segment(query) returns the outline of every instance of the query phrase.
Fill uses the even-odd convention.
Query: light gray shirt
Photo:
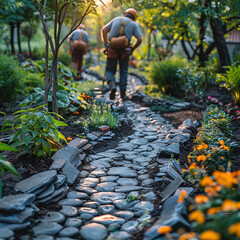
[[[109,36],[108,35],[109,42],[113,37],[117,37],[120,36],[121,22],[121,18],[123,18],[123,24],[130,20],[130,18],[126,17],[116,17],[110,22],[106,25],[104,26],[110,29]],[[141,32],[136,22],[132,20],[132,21],[127,24],[124,28],[124,34],[128,39],[130,43],[132,36],[136,37],[136,38],[141,36]]]
[[[76,31],[75,29],[69,37],[70,40],[75,41],[75,40],[79,40],[82,33],[82,40],[85,42],[89,42],[89,35],[85,30],[81,29],[76,29]]]

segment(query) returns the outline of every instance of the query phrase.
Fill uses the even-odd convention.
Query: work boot
[[[111,100],[115,99],[116,90],[116,86],[114,81],[109,81],[108,84],[110,88],[110,93],[109,97]]]
[[[120,88],[120,95],[122,99],[123,100],[127,100],[128,99],[126,95],[126,88]]]

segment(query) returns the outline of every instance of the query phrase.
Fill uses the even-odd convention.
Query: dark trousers
[[[129,57],[125,59],[121,59],[121,57],[117,58],[119,59],[113,59],[107,58],[106,75],[106,80],[107,82],[112,81],[116,82],[115,81],[115,73],[116,75],[117,65],[119,61],[120,77],[120,87],[121,89],[126,88],[127,84],[128,70]]]
[[[74,70],[77,70],[77,75],[81,75],[83,62],[83,58],[84,52],[74,49],[72,53],[71,64]]]

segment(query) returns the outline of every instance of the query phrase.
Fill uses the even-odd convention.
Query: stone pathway
[[[70,190],[65,199],[58,201],[62,208],[59,212],[51,211],[42,219],[39,219],[37,224],[32,229],[36,240],[66,239],[74,239],[97,240],[112,239],[127,240],[132,239],[137,232],[139,232],[139,227],[151,219],[151,213],[154,209],[154,201],[157,197],[153,190],[152,185],[154,181],[148,173],[154,169],[158,169],[159,174],[157,179],[168,178],[174,178],[175,174],[181,180],[180,174],[171,167],[170,155],[179,155],[179,142],[184,141],[189,138],[189,134],[183,132],[183,129],[174,129],[172,125],[167,122],[160,115],[150,111],[150,109],[128,101],[123,104],[127,112],[127,118],[131,119],[133,126],[134,134],[127,137],[121,140],[116,148],[87,156],[85,165],[83,165],[75,188]],[[141,83],[135,78],[131,77],[128,90],[131,94]],[[119,95],[116,100],[116,104],[119,105]],[[28,236],[25,236],[21,239],[32,239]],[[169,171],[163,171],[167,169],[172,169]]]

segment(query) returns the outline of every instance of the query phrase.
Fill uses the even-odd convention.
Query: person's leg
[[[115,77],[117,66],[117,61],[119,60],[115,59],[111,59],[107,58],[106,73],[105,78],[106,76],[106,80],[110,88],[110,98],[112,101],[115,97],[116,89],[115,81]]]
[[[126,96],[127,79],[128,77],[128,68],[129,58],[125,58],[127,59],[120,59],[120,64],[119,62],[120,70],[120,94],[122,99],[124,99]]]
[[[83,53],[79,51],[77,59],[77,77],[80,78],[81,76],[82,71],[83,57]]]

